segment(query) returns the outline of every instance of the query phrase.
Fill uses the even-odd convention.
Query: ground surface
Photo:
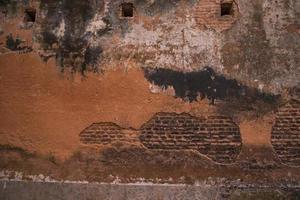
[[[0,198],[10,200],[16,200],[22,198],[23,200],[40,199],[46,200],[67,199],[96,199],[103,200],[110,199],[119,200],[123,199],[142,200],[158,200],[162,199],[167,200],[194,200],[229,199],[235,200],[237,199],[258,200],[256,199],[269,200],[299,199],[298,193],[300,188],[282,188],[278,186],[254,186],[246,188],[230,188],[229,185],[219,184],[214,185],[204,184],[200,184],[196,186],[180,185],[156,185],[139,183],[135,184],[96,184],[74,183],[56,183],[28,182],[0,181]]]

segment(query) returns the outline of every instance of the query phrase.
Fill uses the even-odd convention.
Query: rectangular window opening
[[[121,10],[122,14],[122,17],[126,17],[130,18],[133,17],[134,11],[134,7],[132,3],[123,3],[121,6],[122,12]]]
[[[221,6],[221,16],[224,16],[233,15],[233,4],[232,2],[230,3],[222,3]]]
[[[24,21],[27,22],[35,22],[36,18],[36,9],[32,8],[28,8],[26,9],[25,10],[25,14]]]

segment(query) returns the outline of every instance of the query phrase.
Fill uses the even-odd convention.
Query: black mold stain
[[[163,14],[175,9],[180,1],[181,0],[154,0],[150,2],[151,1],[143,0],[133,0],[129,1],[119,0],[113,0],[108,3],[108,11],[107,16],[105,16],[106,21],[107,19],[107,24],[111,26],[111,29],[116,30],[121,30],[122,36],[124,36],[129,32],[132,30],[130,23],[131,20],[127,18],[121,17],[121,4],[125,2],[129,2],[133,3],[134,9],[134,18],[137,15],[153,16],[160,13]],[[194,0],[189,0],[186,2],[190,4],[191,3],[196,1]]]
[[[32,47],[28,46],[27,46],[23,44],[24,42],[21,38],[17,37],[16,38],[15,40],[13,36],[10,32],[10,34],[6,36],[6,48],[10,49],[12,51],[17,51],[19,53],[27,53],[32,51],[33,50]]]
[[[11,0],[0,0],[0,13],[1,11],[3,15],[4,14],[5,17],[16,17],[18,11],[19,5],[20,7],[21,2],[14,0],[15,1]]]
[[[51,57],[55,55],[57,64],[60,66],[62,71],[67,68],[71,69],[72,72],[80,72],[84,74],[85,71],[101,71],[101,67],[98,67],[97,63],[101,58],[103,52],[101,44],[97,44],[97,46],[92,48],[89,46],[95,46],[95,44],[90,44],[92,38],[96,37],[99,41],[103,37],[108,37],[114,32],[121,32],[123,37],[132,30],[131,22],[130,19],[120,17],[120,5],[125,2],[121,0],[108,1],[102,0],[41,0],[39,9],[40,17],[37,24],[41,25],[39,30],[35,36],[36,40],[45,51],[47,53],[41,54],[42,58],[46,61]],[[163,14],[176,9],[179,6],[180,0],[154,0],[152,1],[140,0],[127,1],[133,3],[136,16],[140,15],[153,16],[159,13]],[[102,19],[106,26],[93,33],[87,31],[87,27],[89,23],[96,15],[102,16]],[[62,22],[64,22],[65,31],[63,36],[58,36],[54,31],[59,29]],[[187,4],[191,5],[197,1],[195,0],[188,0]],[[107,13],[104,12],[108,9]]]
[[[79,72],[83,73],[88,70],[97,71],[97,63],[102,53],[102,49],[100,45],[93,47],[91,47],[89,40],[92,36],[90,32],[86,32],[86,28],[95,15],[103,13],[105,4],[103,0],[88,0],[84,1],[80,0],[62,0],[58,1],[50,0],[42,0],[40,6],[40,11],[46,13],[46,17],[41,20],[41,31],[37,38],[44,50],[48,50],[54,52],[57,64],[60,66],[62,71],[66,68],[71,68],[72,72]],[[59,38],[52,32],[59,27],[63,20],[65,27],[64,37]],[[109,30],[105,28],[102,30],[98,30],[97,35],[99,37],[105,34]],[[45,61],[49,58],[46,54]],[[108,23],[107,19],[102,21]]]
[[[4,7],[8,5],[10,2],[10,0],[0,0],[0,7]]]
[[[19,46],[22,42],[20,38],[18,38],[14,39],[12,35],[13,34],[8,34],[10,35],[6,36],[6,47],[11,50],[14,51],[18,50],[20,48]]]
[[[91,66],[94,71],[94,72],[98,71],[97,64],[99,59],[99,55],[101,55],[103,51],[101,47],[97,47],[98,46],[94,47],[87,47],[86,52],[85,50],[84,61],[82,68],[82,73],[86,70],[87,66]]]
[[[176,97],[181,98],[184,100],[192,102],[197,100],[198,96],[202,99],[206,97],[206,98],[210,99],[212,104],[214,104],[216,99],[230,102],[234,102],[234,100],[238,100],[239,104],[244,104],[244,107],[251,109],[251,104],[261,101],[268,104],[276,104],[279,99],[279,96],[274,95],[262,92],[256,89],[248,87],[242,84],[235,80],[229,79],[223,76],[218,74],[210,67],[206,67],[203,71],[187,72],[187,73],[176,71],[170,69],[156,68],[157,69],[144,68],[144,73],[147,80],[152,83],[163,88],[167,88],[168,86],[172,86],[174,88]]]

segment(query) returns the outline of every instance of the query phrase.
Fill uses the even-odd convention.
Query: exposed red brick
[[[220,31],[222,31],[230,28],[234,22],[238,19],[238,7],[235,1],[213,0],[202,0],[195,6],[194,11],[194,17],[197,23],[200,27],[205,27],[214,29]],[[231,15],[221,16],[221,3],[225,3],[223,2],[229,2],[233,3],[233,15]]]
[[[275,124],[272,130],[271,142],[278,156],[282,162],[288,165],[296,166],[300,166],[300,102],[297,100],[292,100],[278,110]]]
[[[124,135],[121,132],[121,127],[114,123],[110,122],[102,122],[98,123],[94,123],[85,129],[80,133],[80,139],[82,143],[87,144],[107,144],[124,139]]]
[[[181,114],[171,113],[158,113],[149,120],[149,121],[141,127],[141,133],[140,140],[147,148],[152,149],[177,150],[186,150],[190,149],[199,151],[202,154],[206,155],[216,162],[223,163],[230,163],[234,161],[240,152],[241,142],[241,138],[238,126],[229,118],[225,116],[210,116],[207,118],[197,118],[185,113]]]

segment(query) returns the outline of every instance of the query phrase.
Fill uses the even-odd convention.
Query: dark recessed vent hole
[[[25,10],[25,14],[24,21],[27,22],[35,22],[36,18],[36,9],[32,8],[28,8],[26,9]]]
[[[122,17],[133,17],[133,15],[134,7],[132,3],[123,3],[122,6]]]
[[[232,15],[233,15],[233,3],[222,3],[221,6],[221,16]]]

